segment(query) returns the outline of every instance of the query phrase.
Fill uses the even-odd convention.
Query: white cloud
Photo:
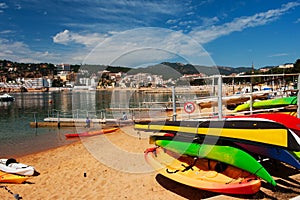
[[[97,1],[88,0],[83,2],[81,0],[81,6],[75,6],[79,1],[69,0],[65,0],[64,3],[68,3],[72,8],[72,12],[68,13],[63,13],[69,17],[60,22],[68,28],[65,28],[71,30],[70,26],[71,27],[81,28],[88,27],[93,27],[92,31],[99,32],[106,32],[111,30],[122,31],[133,28],[140,27],[144,27],[153,26],[156,22],[160,23],[164,17],[169,18],[176,16],[181,13],[186,14],[186,9],[181,1],[169,3],[171,2],[169,0],[151,1],[130,0],[130,1],[123,0]],[[76,12],[76,15],[71,14]],[[66,12],[63,9],[62,12]]]
[[[298,18],[295,22],[295,23],[299,23],[300,22],[300,18]]]
[[[0,13],[1,13],[5,12],[2,10],[8,8],[8,7],[6,3],[4,3],[0,2]]]
[[[72,42],[72,39],[70,35],[70,32],[68,30],[64,30],[64,31],[57,34],[53,37],[53,41],[56,43],[66,44],[70,42],[71,40]]]
[[[227,35],[233,32],[237,31],[241,31],[247,28],[252,27],[261,26],[276,20],[281,16],[291,9],[296,7],[300,5],[300,3],[296,2],[291,2],[281,6],[281,8],[277,9],[270,10],[266,12],[259,13],[251,16],[245,16],[238,18],[235,19],[231,22],[218,26],[213,26],[208,29],[203,29],[203,27],[197,27],[192,30],[189,35],[191,36],[201,43],[204,44],[216,39],[222,36]]]
[[[105,39],[105,35],[101,35],[96,33],[90,34],[80,34],[72,32],[71,32],[68,30],[63,30],[65,31],[56,34],[53,38],[53,42],[56,43],[65,44],[65,45],[75,42],[73,43],[81,44],[87,47],[91,47],[97,45],[97,44]]]
[[[27,45],[22,42],[15,41],[11,41],[6,39],[1,39],[0,37],[0,58],[2,59],[6,59],[18,62],[29,62],[33,63],[44,62],[48,62],[57,60],[57,61],[62,58],[58,55],[52,53],[46,52],[40,52],[31,50],[28,45]]]
[[[167,20],[166,24],[174,24],[178,22],[178,20],[174,19],[170,19],[168,20]]]
[[[201,19],[204,27],[210,26],[216,23],[217,22],[219,22],[218,16],[217,18],[216,16],[211,18],[203,17]]]
[[[5,3],[0,3],[0,9],[4,9],[8,8],[7,4]]]
[[[6,35],[4,34],[10,34],[14,32],[15,31],[9,30],[2,30],[4,31],[0,31],[0,34]]]
[[[15,7],[16,10],[21,10],[22,8],[20,4],[16,4]]]
[[[134,29],[118,33],[106,39],[90,52],[83,62],[86,64],[109,64],[134,67],[147,64],[148,63],[159,63],[168,60],[196,64],[201,64],[210,66],[215,65],[207,52],[196,41],[180,32],[175,32],[167,29],[157,28],[140,28],[138,29]]]
[[[278,54],[274,54],[267,57],[279,57],[288,56],[288,54],[286,53],[276,53]]]

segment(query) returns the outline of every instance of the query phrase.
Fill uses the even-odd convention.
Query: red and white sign
[[[184,105],[184,111],[189,114],[194,112],[195,110],[195,104],[192,102],[186,102]]]

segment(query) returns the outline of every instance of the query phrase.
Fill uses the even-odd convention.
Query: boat
[[[259,145],[255,145],[240,143],[236,142],[237,145],[249,152],[254,153],[261,156],[266,156],[264,157],[270,158],[283,162],[292,166],[296,168],[296,169],[300,169],[300,160],[298,160],[294,154],[294,153],[288,151],[280,148],[271,147]]]
[[[231,110],[232,110],[237,107],[237,106],[250,100],[251,97],[249,93],[244,93],[246,94],[235,94],[230,96],[226,96],[222,97],[222,105],[226,105],[227,108]],[[207,98],[196,100],[196,104],[198,105],[200,109],[206,108],[210,108],[214,106],[218,106],[218,97],[213,97],[211,98]],[[267,99],[269,95],[268,92],[262,92],[258,93],[253,93],[252,98],[254,100],[265,100]]]
[[[15,159],[11,158],[9,159],[0,159],[0,170],[6,173],[19,174],[17,175],[31,176],[33,175],[35,171],[34,167],[23,164],[16,161]]]
[[[242,115],[228,116],[223,117],[226,118],[247,118],[251,117],[256,118],[262,118],[271,120],[279,123],[294,131],[299,137],[300,135],[300,119],[292,115],[283,113],[257,113],[259,114]]]
[[[16,99],[12,96],[6,93],[2,94],[0,96],[0,102],[10,102],[15,100]]]
[[[204,144],[190,142],[186,142],[175,140],[169,140],[163,139],[161,140],[157,138],[155,142],[156,146],[162,147],[168,150],[172,151],[176,153],[190,156],[195,157],[205,158],[218,161],[224,163],[225,163],[249,172],[261,178],[276,187],[276,182],[264,167],[255,159],[251,155],[240,149],[230,146]]]
[[[197,159],[187,156],[181,156],[175,155],[168,151],[160,147],[156,148],[150,148],[145,151],[145,158],[146,162],[158,172],[164,176],[177,182],[183,184],[200,189],[225,194],[255,194],[260,190],[261,182],[256,176],[235,167],[211,160],[201,158]]]
[[[252,103],[252,108],[255,109],[261,109],[274,108],[288,106],[293,105],[297,105],[297,96],[293,96],[289,97],[285,97],[272,99],[257,101],[256,101]],[[250,109],[250,103],[245,103],[243,104],[239,105],[234,109],[234,113],[235,112],[245,111]]]
[[[137,122],[134,127],[139,130],[161,132],[184,133],[198,136],[199,137],[217,140],[225,140],[256,144],[262,144],[286,149],[292,151],[300,151],[300,138],[291,130],[279,123],[267,119],[257,118],[237,118],[217,119],[211,118],[213,119],[199,119],[183,121],[166,121],[144,122]]]
[[[88,137],[92,136],[105,134],[108,133],[114,132],[120,128],[110,128],[108,129],[103,129],[99,130],[89,131],[78,133],[70,133],[65,135],[66,138],[81,137]]]
[[[20,184],[24,182],[30,178],[31,177],[18,175],[15,174],[11,174],[0,171],[0,183],[13,183]]]

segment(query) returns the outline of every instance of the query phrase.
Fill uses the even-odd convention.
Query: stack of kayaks
[[[155,144],[156,148],[145,152],[146,161],[155,169],[160,173],[167,177],[176,181],[193,187],[216,192],[236,194],[240,194],[237,185],[231,185],[233,189],[228,189],[226,184],[211,185],[211,183],[222,183],[220,173],[224,172],[224,169],[220,171],[220,167],[226,168],[230,166],[231,171],[236,171],[241,170],[245,173],[251,174],[252,181],[247,181],[254,185],[252,190],[248,190],[246,185],[243,185],[244,176],[234,177],[240,180],[240,187],[245,187],[244,194],[252,194],[259,191],[260,183],[254,183],[253,181],[262,180],[276,187],[276,183],[269,172],[264,168],[260,161],[265,160],[277,160],[285,163],[299,170],[300,168],[300,139],[298,135],[299,127],[297,123],[288,127],[289,123],[284,123],[276,118],[284,118],[286,115],[280,114],[277,116],[260,114],[262,115],[237,117],[231,116],[227,118],[219,119],[205,119],[184,121],[142,122],[135,124],[135,128],[140,130],[156,132],[155,134],[150,136],[150,143]],[[200,162],[214,162],[217,167],[213,167],[208,170],[194,165]],[[215,173],[217,179],[201,179],[207,175],[204,175],[199,178],[198,174],[211,174]],[[183,163],[182,158],[193,160],[196,162]],[[171,156],[175,162],[167,163]],[[292,118],[293,122],[297,122],[299,120]],[[161,169],[157,169],[159,165]],[[161,132],[162,134],[156,133]]]
[[[66,134],[65,136],[66,138],[81,137],[88,137],[98,135],[100,135],[113,132],[119,129],[120,128],[109,128],[107,129],[103,129],[99,130],[89,131],[78,133],[74,133]]]
[[[156,137],[155,144],[168,150],[172,151],[182,155],[186,155],[194,157],[211,159],[212,160],[216,160],[223,163],[237,167],[241,169],[249,172],[261,178],[275,186],[277,184],[271,176],[261,164],[250,155],[244,151],[240,149],[231,146],[225,145],[221,145],[201,144],[194,142],[186,142],[180,141],[181,139],[177,137],[176,140],[170,140],[163,137]]]
[[[35,170],[34,167],[23,164],[16,161],[15,159],[11,158],[9,159],[0,159],[0,182],[3,183],[22,183],[26,181],[30,176],[34,175]]]
[[[236,118],[214,119],[203,119],[183,121],[169,121],[143,122],[136,123],[135,128],[140,130],[160,132],[183,133],[187,135],[195,136],[209,140],[223,140],[232,141],[255,144],[256,145],[264,145],[272,147],[277,147],[292,151],[300,151],[300,138],[296,133],[285,126],[284,125],[271,120],[260,118],[247,117],[243,118]]]

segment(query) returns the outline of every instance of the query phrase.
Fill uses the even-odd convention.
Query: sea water
[[[79,139],[66,140],[64,134],[76,132],[76,127],[46,127],[40,128],[30,127],[30,123],[35,121],[39,122],[48,117],[65,118],[86,118],[88,115],[90,119],[100,118],[117,118],[121,117],[124,111],[129,111],[125,108],[135,108],[148,106],[153,107],[164,107],[164,105],[155,105],[155,102],[164,102],[170,100],[172,94],[152,93],[147,93],[131,90],[116,90],[110,91],[106,90],[98,91],[74,91],[34,92],[20,93],[11,93],[15,98],[15,102],[0,102],[0,157],[16,157],[42,151],[71,143]],[[153,102],[153,104],[144,104],[144,102]],[[108,108],[120,108],[115,111]],[[133,117],[128,112],[129,118]]]

